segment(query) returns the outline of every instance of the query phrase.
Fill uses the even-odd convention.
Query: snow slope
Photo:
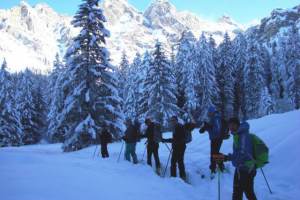
[[[201,135],[195,130],[193,141],[188,147],[186,153],[186,166],[192,185],[186,184],[178,178],[161,178],[155,175],[151,168],[143,164],[135,165],[124,161],[116,162],[121,145],[120,143],[110,145],[111,158],[104,160],[100,158],[92,159],[95,147],[91,147],[78,152],[70,153],[61,153],[60,144],[26,146],[15,148],[0,148],[0,189],[1,199],[8,200],[63,200],[67,199],[78,200],[98,199],[113,200],[147,200],[160,199],[185,200],[208,200],[217,199],[217,180],[201,179],[197,172],[208,173],[209,151],[208,135]],[[297,200],[300,193],[300,176],[297,172],[300,167],[298,144],[300,140],[299,124],[300,120],[300,110],[287,113],[268,116],[260,119],[250,121],[251,131],[261,137],[270,147],[270,164],[264,169],[274,193],[270,196],[261,173],[257,174],[255,187],[258,199],[269,200]],[[230,173],[222,174],[221,183],[222,200],[231,200],[233,169],[228,162]],[[162,143],[160,147],[161,162],[165,164],[168,157],[168,150]],[[225,141],[221,151],[227,153],[231,151],[232,139]],[[138,144],[137,150],[138,156],[141,160],[144,148],[143,141]]]

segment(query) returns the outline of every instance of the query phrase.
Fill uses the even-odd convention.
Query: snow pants
[[[179,173],[181,178],[185,179],[186,177],[185,167],[184,162],[184,157],[186,146],[185,144],[180,144],[182,145],[174,145],[173,148],[172,156],[171,161],[171,175],[172,177],[176,177],[177,171],[177,165],[178,163]]]
[[[108,158],[109,156],[107,145],[107,143],[102,143],[101,146],[101,150],[102,158]]]
[[[138,162],[136,152],[135,154],[136,148],[136,143],[126,143],[125,150],[125,159],[130,162],[131,160],[131,156],[133,160],[134,165],[135,164],[139,163]]]
[[[154,156],[156,167],[156,169],[160,168],[160,161],[158,152],[159,146],[159,144],[154,142],[149,142],[147,145],[147,164],[151,166],[152,166],[152,155]]]
[[[243,198],[243,196],[244,192],[248,200],[257,200],[256,196],[254,192],[254,179],[256,175],[256,170],[254,170],[251,172],[239,170],[238,172],[237,168],[235,171],[233,187],[233,193],[232,200],[242,200]]]

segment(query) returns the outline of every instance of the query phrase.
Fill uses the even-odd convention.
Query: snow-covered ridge
[[[101,5],[108,20],[107,26],[111,33],[111,37],[108,41],[108,46],[111,52],[112,61],[115,64],[119,63],[122,51],[125,49],[131,61],[137,51],[142,53],[147,49],[152,48],[154,42],[158,39],[163,42],[166,47],[170,48],[172,44],[177,41],[184,30],[191,30],[198,38],[202,31],[215,35],[217,42],[221,41],[222,35],[226,30],[233,36],[235,30],[240,28],[239,25],[230,23],[224,21],[214,22],[206,21],[193,14],[186,11],[182,12],[176,10],[175,6],[171,4],[166,0],[160,0],[154,1],[144,13],[140,12],[125,0],[104,0]],[[3,41],[0,45],[0,62],[5,57],[11,71],[19,71],[27,67],[45,72],[51,69],[56,52],[63,56],[66,48],[70,43],[71,39],[77,32],[70,24],[71,17],[61,15],[55,12],[51,7],[44,3],[38,4],[32,7],[24,1],[21,1],[19,5],[7,10],[0,9],[0,40]]]
[[[220,43],[226,31],[233,39],[236,33],[245,30],[243,26],[235,22],[228,16],[224,16],[216,21],[211,21],[203,19],[195,14],[187,11],[180,11],[167,0],[154,0],[143,13],[139,11],[126,0],[103,0],[100,6],[104,9],[104,13],[108,21],[106,25],[111,32],[111,36],[107,42],[110,51],[113,64],[119,64],[122,52],[125,50],[131,62],[137,51],[142,54],[146,50],[152,48],[156,40],[160,40],[167,49],[171,49],[172,45],[178,41],[183,31],[190,30],[198,39],[202,31],[213,36],[217,43]],[[54,57],[57,52],[62,56],[64,55],[66,48],[70,43],[72,38],[77,34],[78,30],[75,30],[70,23],[72,17],[60,15],[45,3],[39,4],[32,7],[22,0],[18,6],[5,10],[0,8],[0,63],[5,57],[11,71],[19,71],[27,67],[45,72],[51,70]],[[283,15],[290,10],[275,10],[272,15]],[[297,14],[297,9],[290,9]]]

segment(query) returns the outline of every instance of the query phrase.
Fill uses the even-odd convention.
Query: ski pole
[[[165,143],[164,143],[169,151],[170,153],[171,151],[171,150],[169,146]]]
[[[220,189],[220,174],[221,174],[219,166],[218,167],[218,200],[222,199],[221,198]]]
[[[170,150],[169,156],[167,162],[163,175],[163,177],[165,177],[168,166],[168,165],[170,161],[171,155],[173,150]]]
[[[272,192],[269,184],[266,177],[262,168],[261,167],[261,171],[265,180],[266,183],[269,190],[270,194],[273,194],[273,192]]]
[[[95,157],[98,146],[96,145],[93,156],[93,159],[95,159]]]
[[[120,151],[117,162],[119,162],[121,154],[123,150],[124,142],[122,142],[121,150]]]

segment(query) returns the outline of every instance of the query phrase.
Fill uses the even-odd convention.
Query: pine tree
[[[127,94],[127,98],[125,100],[124,109],[126,116],[130,118],[131,119],[137,119],[138,115],[139,106],[138,103],[138,99],[140,98],[141,94],[141,89],[142,85],[141,80],[142,77],[140,77],[142,74],[141,67],[142,63],[140,54],[137,53],[137,54],[128,72],[127,81],[125,85],[125,90]]]
[[[148,51],[146,51],[143,57],[143,60],[141,64],[140,70],[140,74],[139,78],[138,83],[140,86],[140,93],[141,93],[138,99],[138,105],[139,105],[138,109],[137,114],[141,119],[145,119],[147,113],[149,109],[148,104],[149,96],[149,92],[151,92],[146,89],[148,83],[146,82],[147,76],[150,72],[150,66],[152,65],[153,61],[151,55]]]
[[[124,51],[121,60],[121,62],[119,68],[117,72],[118,84],[119,96],[121,97],[122,101],[122,109],[125,113],[125,105],[124,105],[127,98],[127,92],[125,87],[127,84],[129,71],[130,69],[130,65],[127,56],[125,52]]]
[[[47,126],[47,113],[49,109],[47,107],[46,96],[48,95],[46,94],[47,88],[47,78],[45,75],[39,74],[34,74],[33,77],[33,82],[34,84],[32,90],[34,108],[36,112],[36,121],[38,126],[39,134],[41,138],[39,139],[45,139],[47,138],[46,134]]]
[[[153,119],[161,124],[166,127],[169,119],[171,116],[179,114],[179,109],[176,104],[176,90],[174,78],[169,61],[167,59],[164,54],[161,44],[158,41],[155,46],[155,50],[153,54],[153,61],[149,69],[145,82],[145,91],[146,89],[149,96],[148,105],[148,111],[146,116]]]
[[[186,31],[182,33],[182,35],[179,44],[178,50],[176,56],[174,69],[177,88],[177,103],[178,107],[187,111],[188,112],[195,111],[197,106],[192,101],[196,94],[194,92],[194,85],[189,85],[188,81],[194,81],[190,80],[188,76],[195,75],[196,77],[194,58],[196,56],[195,47],[196,40],[191,31]],[[189,94],[185,93],[188,92]],[[197,101],[194,102],[197,103]]]
[[[234,88],[234,115],[237,116],[241,116],[241,112],[245,113],[245,107],[246,107],[244,99],[243,82],[244,84],[244,74],[243,74],[246,62],[246,58],[247,54],[246,50],[247,48],[247,42],[245,37],[242,33],[238,33],[238,34],[235,39],[233,45],[233,51],[234,55],[233,62],[233,68]]]
[[[4,59],[2,66],[0,70],[0,147],[3,146],[17,146],[21,144],[21,133],[22,135],[20,120],[16,108],[14,100],[15,89],[13,83],[11,75],[8,73],[7,68],[7,64],[5,60]]]
[[[25,72],[20,75],[20,80],[19,78],[18,85],[19,87],[17,93],[17,108],[19,113],[21,125],[22,133],[22,137],[23,136],[22,140],[24,144],[35,144],[39,142],[42,136],[41,133],[42,135],[40,128],[40,115],[37,106],[36,96],[34,92],[35,85],[34,80],[34,74],[28,69],[26,69]]]
[[[211,106],[214,106],[216,102],[213,102],[216,98],[218,90],[217,85],[215,78],[215,71],[213,57],[213,51],[212,46],[208,43],[204,34],[202,34],[197,46],[197,62],[195,63],[198,63],[197,70],[197,75],[199,79],[199,88],[198,86],[200,108],[197,112],[201,114],[198,116],[201,120],[206,117],[208,108]]]
[[[50,107],[48,115],[48,123],[47,138],[52,142],[64,142],[64,138],[65,138],[63,130],[58,130],[57,128],[58,124],[58,120],[57,118],[63,107],[63,94],[62,87],[63,81],[65,77],[65,68],[61,62],[58,55],[56,55],[56,58],[53,65],[53,70],[49,78],[50,80],[50,84],[49,84],[51,89],[49,91],[51,97],[49,103]]]
[[[263,116],[272,114],[274,111],[274,103],[272,98],[269,92],[268,87],[264,87],[262,90],[261,94],[260,109],[259,108],[260,113],[259,116]]]
[[[280,69],[283,68],[284,63],[283,62],[280,50],[277,46],[277,44],[273,42],[272,47],[271,66],[271,76],[270,93],[274,99],[283,99],[285,95],[284,94],[284,77],[283,77]],[[279,50],[277,50],[277,48],[279,49]]]
[[[232,44],[229,37],[227,33],[226,32],[223,42],[220,44],[218,53],[219,57],[218,64],[216,73],[216,77],[219,89],[219,93],[220,101],[219,106],[218,106],[221,113],[222,117],[227,118],[233,115],[234,93],[234,88],[233,67],[233,55],[232,48],[233,50]]]
[[[263,64],[260,57],[261,56],[261,52],[259,52],[259,49],[258,44],[256,44],[252,39],[248,44],[247,52],[246,63],[244,71],[245,78],[244,81],[245,103],[246,103],[246,112],[242,114],[244,114],[245,119],[254,118],[259,116],[259,113],[262,93],[262,89],[265,85],[264,86],[263,73]]]
[[[103,15],[103,11],[98,7],[98,0],[84,0],[74,18],[72,24],[77,28],[81,29],[79,35],[74,40],[73,44],[68,50],[66,54],[67,67],[66,74],[69,77],[63,82],[64,102],[63,109],[58,118],[59,123],[57,128],[66,130],[66,139],[63,146],[64,151],[72,151],[80,149],[90,145],[95,137],[97,132],[100,132],[102,127],[106,126],[111,133],[117,138],[123,129],[123,115],[121,114],[120,107],[121,100],[118,95],[117,86],[117,81],[114,75],[114,69],[109,63],[109,54],[106,48],[104,47],[106,39],[104,39],[110,35],[103,23],[107,21]]]

